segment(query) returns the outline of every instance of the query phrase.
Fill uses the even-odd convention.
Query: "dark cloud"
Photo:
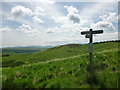
[[[74,15],[70,15],[69,18],[69,19],[75,23],[80,23],[80,18]]]
[[[109,24],[100,24],[100,27],[105,28],[107,28],[111,25]]]
[[[49,34],[53,34],[55,32],[48,31],[47,33]]]

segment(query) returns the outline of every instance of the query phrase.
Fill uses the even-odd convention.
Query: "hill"
[[[22,65],[27,64],[35,63],[48,61],[53,59],[57,59],[70,57],[72,56],[84,54],[88,53],[88,45],[72,44],[67,44],[69,45],[64,45],[56,47],[50,48],[41,52],[29,53],[17,54],[19,53],[13,53],[6,56],[2,57],[2,66],[5,67],[14,67]],[[106,43],[96,44],[92,47],[95,47],[93,48],[94,52],[96,52],[101,51],[107,49],[116,48],[118,44],[118,42],[110,42]]]
[[[20,46],[22,47],[19,46],[17,47],[9,47],[1,48],[0,50],[1,52],[6,54],[7,53],[27,53],[40,52],[52,47],[53,46],[22,46],[24,47]]]
[[[2,70],[3,72],[2,78],[3,88],[7,87],[10,88],[16,88],[14,87],[23,88],[27,87],[30,88],[88,88],[92,87],[97,88],[117,88],[119,84],[118,81],[118,69],[119,71],[118,64],[118,52],[120,52],[118,49],[118,42],[110,42],[106,43],[94,44],[94,52],[93,56],[94,68],[95,71],[93,83],[91,86],[90,82],[91,79],[89,77],[90,73],[89,72],[89,59],[88,46],[86,45],[77,45],[73,44],[60,46],[49,49],[46,50],[42,52],[38,52],[30,54],[15,54],[10,56],[4,57],[3,58],[3,64],[4,66]],[[17,62],[19,61],[23,62],[25,63],[21,64],[15,65],[17,64],[12,62]],[[14,60],[16,61],[11,61],[9,60]]]

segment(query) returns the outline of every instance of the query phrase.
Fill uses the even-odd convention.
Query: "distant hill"
[[[1,47],[0,52],[5,53],[27,53],[40,52],[52,47],[53,46],[22,46],[24,47],[20,46],[16,46],[18,47],[10,47],[2,48]]]
[[[48,50],[51,50],[60,48],[64,47],[68,47],[73,48],[82,46],[79,44],[65,44],[67,45],[55,46],[57,47],[48,48]]]

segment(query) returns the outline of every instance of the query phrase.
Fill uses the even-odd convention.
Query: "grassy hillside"
[[[86,45],[77,45],[73,44],[69,45],[65,45],[45,50],[46,51],[29,54],[14,54],[10,56],[4,57],[3,58],[3,62],[4,68],[2,68],[3,73],[2,78],[3,87],[16,88],[14,87],[23,88],[27,87],[30,88],[90,88],[91,86],[97,88],[114,88],[118,87],[118,51],[118,43],[116,42],[110,42],[106,43],[96,44],[94,46],[94,53],[93,58],[94,66],[94,79],[92,80],[93,84],[89,83],[91,82],[89,70],[89,55],[87,52],[88,46]],[[17,61],[23,62],[25,62],[24,63],[16,65],[16,63],[12,63],[15,62],[19,62]],[[13,62],[11,60],[16,60]]]
[[[70,57],[72,56],[84,54],[88,53],[88,45],[71,44],[70,44],[66,45],[65,45],[52,48],[45,50],[42,52],[31,53],[29,54],[30,53],[17,54],[15,53],[9,54],[9,56],[2,57],[2,66],[5,67],[14,67],[26,64],[36,63],[41,62],[48,61],[53,59],[57,59]],[[118,47],[117,45],[119,44],[116,42],[108,42],[110,43],[95,44],[93,49],[94,51],[95,52],[102,51],[106,49],[107,50],[113,48],[113,49]]]

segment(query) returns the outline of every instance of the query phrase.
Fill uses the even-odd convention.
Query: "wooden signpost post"
[[[99,34],[103,33],[103,30],[97,30],[93,31],[91,28],[89,31],[85,31],[81,32],[81,35],[85,35],[86,38],[89,38],[89,47],[90,61],[90,72],[91,74],[94,73],[93,71],[93,67],[92,63],[93,65],[92,59],[93,45],[93,34]],[[92,77],[92,76],[91,75],[91,77]]]

